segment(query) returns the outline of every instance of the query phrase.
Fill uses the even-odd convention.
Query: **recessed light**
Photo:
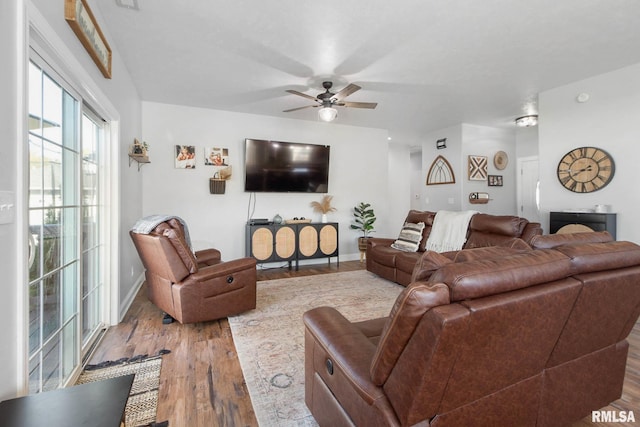
[[[590,99],[590,95],[587,93],[581,93],[577,95],[576,100],[576,101],[580,103],[584,103],[588,101]]]
[[[121,7],[133,10],[139,10],[138,0],[115,0],[117,6]]]

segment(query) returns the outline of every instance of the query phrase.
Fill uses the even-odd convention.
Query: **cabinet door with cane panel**
[[[331,257],[338,257],[338,223],[301,223],[296,224],[284,224],[246,225],[246,256],[254,258],[260,263],[287,261],[291,268],[291,262],[295,260],[297,269],[299,260],[318,258],[328,258],[329,263]]]

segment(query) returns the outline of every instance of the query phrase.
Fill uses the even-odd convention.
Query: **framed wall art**
[[[501,175],[488,175],[488,186],[503,186],[503,176]]]
[[[438,156],[433,162],[428,172],[427,176],[426,185],[451,184],[455,184],[455,176],[452,168],[448,161],[442,156]]]
[[[93,60],[105,78],[111,79],[112,51],[93,14],[86,0],[65,0],[65,10],[64,8],[65,19]]]
[[[228,166],[228,148],[208,147],[205,150],[205,157],[204,164],[210,166]]]
[[[487,181],[487,174],[488,164],[487,156],[468,155],[468,180]]]
[[[195,146],[187,145],[175,145],[175,168],[186,169],[194,169],[196,166],[196,159]]]

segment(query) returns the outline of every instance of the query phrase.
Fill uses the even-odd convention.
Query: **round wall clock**
[[[569,152],[563,156],[558,165],[557,170],[557,176],[561,184],[569,190],[578,193],[588,193],[596,191],[606,186],[613,178],[615,171],[615,166],[613,158],[604,150],[594,147],[579,147]]]

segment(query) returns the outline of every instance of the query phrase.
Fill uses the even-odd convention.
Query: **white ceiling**
[[[317,108],[285,113],[281,111],[313,103],[284,91],[291,88],[316,97],[324,80],[332,80],[337,91],[348,83],[356,83],[364,88],[349,97],[347,101],[379,102],[375,110],[340,108],[335,123],[389,129],[392,136],[409,137],[463,122],[491,126],[513,126],[513,118],[526,113],[526,104],[534,102],[539,92],[640,62],[640,1],[636,0],[311,0],[138,0],[139,11],[118,7],[115,0],[102,0],[97,3],[111,46],[121,55],[143,100],[307,120],[317,120]]]

